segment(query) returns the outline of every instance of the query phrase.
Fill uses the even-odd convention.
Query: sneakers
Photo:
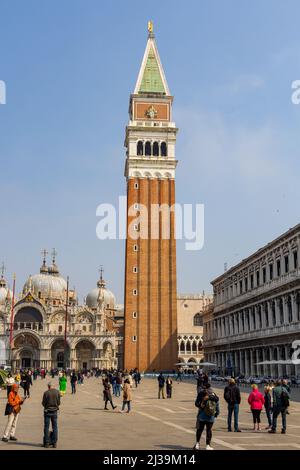
[[[282,429],[281,434],[286,434],[286,431]]]
[[[206,445],[206,450],[214,450],[210,445]]]
[[[10,436],[10,440],[13,441],[17,441],[17,438],[13,436]]]
[[[194,450],[200,450],[200,443],[198,442],[197,441],[194,447]]]
[[[8,442],[8,438],[3,437],[2,440],[4,442]]]
[[[273,434],[277,433],[276,432],[276,430],[272,429],[268,431],[268,433]]]
[[[242,432],[241,429],[238,429],[233,432],[238,432],[238,433]]]

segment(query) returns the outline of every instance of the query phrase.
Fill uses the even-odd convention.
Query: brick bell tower
[[[175,148],[177,129],[172,119],[172,108],[173,98],[170,93],[158,52],[154,35],[152,22],[148,22],[148,39],[142,63],[134,91],[130,98],[129,113],[129,122],[126,129],[125,146],[127,150],[126,155],[125,175],[127,180],[127,230],[125,272],[125,327],[124,350],[124,367],[129,370],[137,367],[141,371],[174,370],[177,359],[176,249],[174,212],[169,210],[175,204]]]

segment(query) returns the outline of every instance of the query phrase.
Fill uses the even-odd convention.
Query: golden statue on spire
[[[149,34],[152,34],[153,32],[153,24],[152,20],[149,20],[148,23],[148,30]]]

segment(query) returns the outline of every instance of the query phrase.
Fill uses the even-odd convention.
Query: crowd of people
[[[43,447],[48,448],[51,446],[57,448],[58,432],[58,413],[61,402],[61,398],[66,394],[69,380],[72,395],[76,395],[77,385],[82,385],[87,378],[94,377],[102,379],[103,392],[104,410],[108,410],[109,403],[114,411],[117,407],[113,402],[113,397],[120,397],[122,392],[122,408],[118,411],[130,413],[131,409],[132,395],[132,391],[133,387],[137,388],[141,382],[141,373],[136,369],[128,372],[119,370],[112,371],[96,369],[86,371],[64,370],[52,369],[48,371],[44,369],[35,370],[27,369],[18,371],[14,374],[8,373],[6,380],[7,403],[5,409],[5,414],[8,418],[2,439],[3,442],[18,441],[15,436],[17,424],[22,407],[26,399],[30,398],[30,389],[33,384],[33,380],[36,380],[39,375],[43,381],[49,374],[52,379],[58,378],[58,389],[55,388],[53,381],[47,382],[47,389],[44,393],[42,399],[42,405],[44,412],[44,426]],[[20,386],[23,391],[23,397],[20,396]]]
[[[289,413],[288,409],[290,402],[290,388],[286,379],[281,379],[269,384],[264,387],[264,394],[259,391],[257,384],[251,384],[251,391],[248,397],[248,404],[252,413],[253,423],[253,432],[261,431],[261,413],[263,408],[265,408],[267,423],[266,429],[269,433],[273,434],[277,432],[277,419],[281,414],[282,424],[281,434],[285,434],[287,425],[286,417]],[[212,435],[212,430],[215,419],[220,415],[220,409],[219,398],[212,388],[207,374],[199,373],[197,381],[197,397],[194,405],[198,408],[196,431],[196,442],[194,449],[199,451],[201,435],[206,427],[206,450],[214,450],[211,445]],[[239,426],[239,410],[242,398],[239,387],[234,378],[230,378],[226,387],[225,386],[223,397],[227,405],[227,428],[228,432],[232,432],[232,416],[234,423],[234,432],[242,432]]]
[[[119,410],[120,413],[131,413],[133,390],[139,387],[141,380],[141,374],[137,369],[129,371],[95,369],[87,371],[63,370],[34,370],[29,369],[7,374],[6,381],[7,402],[5,410],[7,422],[2,439],[3,442],[16,441],[15,433],[20,413],[25,400],[30,399],[30,390],[38,376],[44,381],[48,375],[52,380],[47,383],[47,388],[43,395],[41,404],[44,411],[44,429],[43,446],[47,448],[51,446],[56,448],[58,437],[58,413],[62,399],[69,388],[72,396],[77,393],[77,386],[83,385],[85,381],[92,377],[100,378],[103,394],[104,410],[108,410],[108,404],[114,411],[117,407],[113,400],[122,396],[122,404]],[[261,411],[265,410],[267,421],[265,429],[270,433],[276,433],[278,416],[281,415],[282,425],[281,433],[286,434],[288,408],[290,400],[290,390],[287,380],[282,379],[265,385],[263,393],[258,388],[257,384],[253,383],[247,399],[253,420],[253,431],[257,432],[261,431]],[[200,440],[204,430],[206,429],[206,450],[214,450],[211,445],[213,424],[220,413],[220,399],[210,384],[208,375],[199,369],[197,373],[197,389],[195,405],[198,409],[196,424],[196,439],[195,450],[200,450]],[[223,392],[223,397],[227,407],[227,432],[242,432],[239,425],[239,412],[242,398],[239,386],[234,378],[230,378]],[[157,375],[158,391],[157,399],[171,399],[173,395],[173,374],[168,375],[161,372]],[[180,383],[181,377],[179,372],[175,380]],[[55,388],[54,379],[58,380],[58,389]],[[20,395],[20,387],[23,391],[23,396]],[[52,428],[50,433],[50,423]]]

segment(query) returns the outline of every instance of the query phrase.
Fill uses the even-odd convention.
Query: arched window
[[[159,146],[158,142],[154,142],[153,145],[153,156],[159,156]]]
[[[145,145],[145,155],[147,156],[151,156],[151,144],[148,140]]]
[[[142,156],[143,154],[143,143],[142,141],[138,141],[137,146],[137,154],[138,156]]]
[[[187,341],[186,346],[186,350],[188,353],[191,352],[191,345],[190,341]]]
[[[185,352],[185,346],[184,341],[181,341],[180,346],[180,352]]]
[[[161,156],[166,157],[167,155],[167,146],[165,142],[162,142],[161,145]]]
[[[193,341],[192,346],[192,351],[193,353],[197,353],[197,345],[196,341]]]
[[[197,313],[194,317],[193,323],[194,321],[194,326],[203,326],[203,320],[200,314],[201,313]]]

